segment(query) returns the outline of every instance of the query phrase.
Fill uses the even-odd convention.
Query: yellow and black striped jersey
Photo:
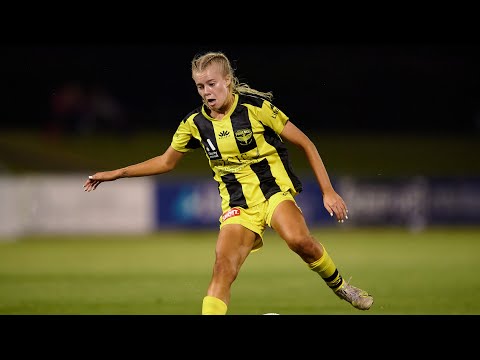
[[[289,119],[284,113],[267,100],[249,95],[235,95],[234,104],[229,112],[222,120],[214,119],[207,114],[203,105],[191,112],[182,120],[173,137],[171,145],[175,150],[184,153],[202,146],[207,157],[215,179],[218,183],[219,192],[222,200],[222,211],[235,206],[246,208],[254,206],[268,199],[275,193],[289,190],[294,196],[302,191],[302,185],[298,177],[294,174],[285,144],[279,135]]]

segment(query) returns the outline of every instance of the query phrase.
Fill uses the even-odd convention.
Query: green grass
[[[296,254],[292,253],[273,231],[267,230],[264,249],[249,256],[233,286],[229,314],[260,314],[270,312],[285,314],[402,314],[406,315],[423,314],[480,314],[480,228],[435,228],[416,233],[401,229],[344,229],[335,227],[314,231],[314,235],[326,246],[343,276],[374,295],[375,303],[367,313],[359,311],[337,298],[318,276],[309,270]],[[0,241],[0,314],[199,314],[212,269],[216,236],[214,231],[171,231],[142,236],[34,236],[21,238],[14,241]]]

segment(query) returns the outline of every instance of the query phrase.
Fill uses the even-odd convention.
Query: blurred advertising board
[[[480,178],[431,178],[419,177],[386,179],[382,178],[359,178],[342,177],[331,180],[337,191],[346,201],[349,211],[348,226],[405,226],[415,230],[430,225],[480,225]],[[155,218],[158,228],[171,227],[189,227],[218,226],[218,219],[221,213],[218,191],[215,183],[210,179],[200,180],[168,182],[158,181],[155,188],[156,208]],[[323,226],[335,224],[335,220],[331,218],[325,209],[321,192],[315,180],[303,180],[303,190],[297,197],[297,201],[307,221],[310,226]]]

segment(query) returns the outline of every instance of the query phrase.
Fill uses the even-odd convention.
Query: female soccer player
[[[192,77],[203,104],[188,114],[180,123],[169,146],[163,154],[133,165],[110,171],[98,172],[88,178],[84,184],[84,190],[88,192],[96,189],[100,183],[121,178],[148,176],[166,173],[174,169],[186,153],[200,147],[204,150],[219,190],[222,212],[219,218],[220,228],[216,244],[216,256],[211,280],[204,298],[201,311],[203,315],[226,315],[230,299],[231,287],[248,255],[263,246],[263,235],[267,225],[275,230],[291,249],[307,264],[310,269],[318,274],[337,296],[361,310],[367,310],[373,305],[373,297],[365,291],[351,285],[345,281],[323,245],[312,237],[303,215],[294,198],[302,189],[301,182],[292,169],[284,141],[289,141],[304,152],[321,189],[325,209],[340,222],[347,220],[347,207],[341,196],[334,190],[325,167],[315,145],[280,109],[272,104],[272,92],[261,92],[239,82],[228,58],[221,52],[210,52],[194,56],[192,63]]]

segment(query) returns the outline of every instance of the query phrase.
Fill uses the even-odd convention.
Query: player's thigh
[[[217,260],[222,259],[227,259],[239,267],[243,263],[255,244],[258,234],[240,224],[227,224],[222,226],[219,232],[216,247],[216,254]]]
[[[276,207],[272,215],[271,226],[283,239],[287,240],[298,237],[308,236],[309,230],[302,212],[295,202],[290,200],[286,200],[279,203]]]

